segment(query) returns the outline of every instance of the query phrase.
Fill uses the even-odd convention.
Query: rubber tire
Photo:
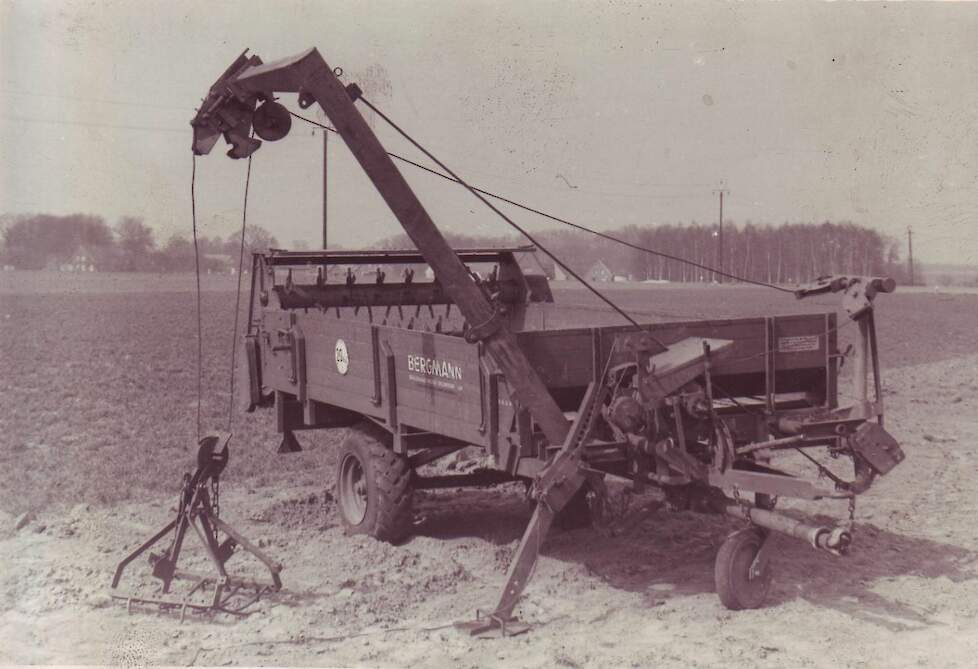
[[[341,445],[337,464],[336,491],[338,502],[343,494],[342,470],[344,461],[351,457],[357,459],[363,471],[366,485],[366,511],[360,522],[353,522],[346,514],[342,503],[338,504],[340,518],[349,534],[366,534],[379,540],[391,543],[400,542],[410,534],[412,524],[413,472],[406,457],[395,453],[389,444],[390,438],[386,432],[372,423],[355,425]]]
[[[772,579],[771,561],[767,563],[763,572],[758,578],[751,580],[749,576],[750,567],[764,540],[759,530],[742,530],[729,535],[721,546],[715,561],[715,582],[717,594],[725,607],[731,610],[758,609],[767,597]]]

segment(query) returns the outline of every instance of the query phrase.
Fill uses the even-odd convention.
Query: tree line
[[[772,283],[803,283],[823,274],[889,275],[904,283],[909,278],[899,242],[870,228],[849,223],[787,223],[780,225],[724,222],[721,247],[718,225],[683,224],[631,225],[607,233],[633,244],[751,280]],[[195,265],[192,241],[177,233],[158,246],[153,230],[139,217],[123,217],[112,227],[101,217],[81,214],[65,216],[40,215],[0,216],[2,232],[1,264],[21,269],[65,269],[81,264],[98,271],[192,271]],[[576,273],[587,277],[599,261],[614,275],[635,281],[708,282],[721,277],[707,269],[637,250],[577,230],[559,229],[536,233],[537,239]],[[234,232],[225,238],[204,236],[199,239],[201,266],[204,271],[227,271],[237,266],[240,238]],[[480,236],[448,233],[447,237],[456,248],[514,246],[526,243],[518,236]],[[248,226],[245,241],[245,254],[278,246],[278,241],[260,226]],[[540,252],[533,259],[523,259],[529,269],[542,270],[552,277],[557,273],[554,262]],[[411,241],[403,233],[380,241],[378,248],[413,248]]]
[[[745,223],[741,225],[725,221],[722,236],[722,252],[718,225],[680,224],[634,225],[611,230],[607,234],[643,248],[650,249],[749,280],[780,284],[803,283],[825,274],[888,275],[903,283],[909,279],[906,264],[901,260],[901,243],[870,228],[849,223],[787,223],[780,225]],[[588,277],[599,260],[615,276],[634,281],[706,282],[721,280],[720,276],[710,270],[635,249],[578,230],[560,229],[533,234],[536,239],[576,273]],[[527,242],[516,236],[483,236],[448,234],[448,239],[456,248],[519,245]],[[543,269],[551,278],[557,273],[552,260],[539,252],[535,261],[523,263],[529,268]],[[386,248],[409,248],[413,246],[405,235],[399,234],[384,240],[381,245]],[[919,269],[915,280],[921,282]]]
[[[775,226],[748,222],[742,225],[725,222],[721,236],[718,225],[685,225],[629,226],[616,231],[614,235],[633,244],[697,263],[700,267],[633,249],[577,231],[559,231],[546,236],[548,244],[577,271],[586,271],[589,259],[599,256],[614,273],[635,280],[663,280],[677,282],[728,280],[702,267],[714,268],[741,278],[775,284],[802,283],[825,274],[890,275],[902,282],[907,278],[906,266],[901,260],[900,241],[882,235],[874,229],[849,223],[787,223]]]
[[[112,227],[102,217],[84,214],[64,215],[1,215],[2,243],[0,247],[0,263],[19,269],[42,269],[88,271],[137,271],[174,272],[193,271],[195,262],[193,242],[184,235],[174,234],[158,245],[152,228],[140,218],[128,216],[120,218]],[[240,235],[233,232],[225,238],[201,236],[198,241],[202,271],[225,272],[237,267],[240,247]],[[260,226],[249,226],[245,238],[245,253],[279,246],[277,240]]]

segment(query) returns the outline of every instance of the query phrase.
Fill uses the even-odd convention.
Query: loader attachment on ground
[[[180,609],[182,621],[188,609],[244,615],[244,610],[266,593],[281,590],[280,572],[282,567],[265,554],[232,527],[218,517],[217,496],[220,475],[227,463],[230,432],[205,435],[199,442],[196,471],[185,475],[176,518],[120,562],[113,576],[111,598],[125,600],[129,611],[136,602],[156,605],[163,609]],[[171,543],[163,553],[151,553],[149,559],[153,576],[161,581],[159,593],[151,596],[116,591],[123,574],[129,564],[165,537],[172,534]],[[177,567],[187,530],[193,528],[215,572],[208,574],[181,570]],[[239,547],[256,557],[269,571],[270,582],[228,575],[225,565]],[[174,580],[186,580],[194,583],[186,593],[171,594],[170,589]]]

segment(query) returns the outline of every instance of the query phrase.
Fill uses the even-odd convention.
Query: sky
[[[978,264],[978,3],[690,3],[546,2],[538,0],[391,2],[57,2],[0,0],[0,213],[92,213],[114,222],[123,215],[144,217],[162,243],[172,234],[190,235],[191,118],[210,85],[245,47],[268,62],[316,46],[331,66],[344,68],[343,81],[358,81],[370,99],[450,167],[475,185],[593,228],[718,221],[717,188],[727,189],[723,219],[737,223],[853,221],[905,242],[910,227],[915,258],[922,262]],[[263,145],[253,158],[247,221],[263,226],[287,246],[299,241],[318,247],[322,222],[322,138],[298,121],[287,138]],[[399,226],[335,135],[328,145],[330,242],[353,249],[399,232]],[[223,142],[197,163],[197,214],[202,234],[226,236],[240,227],[247,162],[227,159]],[[504,223],[455,185],[405,167],[404,173],[437,224],[446,230],[489,235],[508,233]],[[427,162],[381,122],[369,119],[388,150]],[[513,218],[533,231],[553,228],[553,223],[516,210]],[[298,112],[294,94],[280,100]]]

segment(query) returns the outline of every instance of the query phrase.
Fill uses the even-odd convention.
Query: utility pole
[[[328,136],[329,132],[324,128],[322,129],[323,149],[323,161],[322,178],[323,176],[322,191],[322,248],[327,250],[327,220],[328,216],[327,197],[327,179],[328,173],[327,169],[328,157]]]
[[[909,281],[911,286],[915,285],[914,272],[913,252],[912,247],[912,229],[909,225],[907,228],[908,246],[908,259]]]
[[[721,179],[721,188],[713,190],[719,194],[719,216],[718,239],[717,262],[717,268],[720,272],[724,272],[724,256],[723,233],[723,202],[724,194],[729,194],[730,190],[722,188],[723,183]],[[714,278],[719,283],[723,283],[723,275],[714,271]]]

